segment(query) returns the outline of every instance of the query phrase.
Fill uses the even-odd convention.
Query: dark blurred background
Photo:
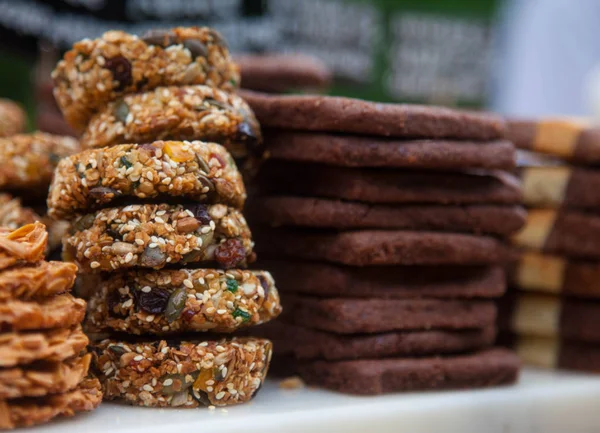
[[[120,29],[139,34],[150,28],[196,25],[212,25],[224,34],[233,53],[302,53],[314,56],[331,68],[335,78],[331,93],[363,97],[374,100],[418,102],[488,108],[514,115],[564,114],[589,115],[594,106],[595,67],[600,58],[600,47],[595,38],[600,22],[600,0],[584,0],[316,0],[0,0],[0,96],[22,101],[32,115],[48,104],[49,74],[57,60],[73,42],[86,37],[93,38],[110,29]]]

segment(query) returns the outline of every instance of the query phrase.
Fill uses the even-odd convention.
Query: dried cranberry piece
[[[209,156],[209,161],[214,158],[215,159],[219,162],[221,168],[223,168],[227,166],[227,163],[224,158],[220,155],[215,153],[211,153]]]
[[[137,294],[136,298],[137,308],[151,314],[159,314],[165,312],[170,294],[168,291],[162,289],[154,288],[147,292],[140,290],[136,290]]]
[[[110,59],[106,59],[104,67],[110,70],[113,75],[113,79],[117,81],[118,83],[117,91],[121,91],[132,82],[131,64],[125,57],[121,56],[116,56]]]
[[[218,246],[215,251],[215,259],[222,268],[232,268],[246,259],[246,251],[241,240],[239,239],[228,239]]]
[[[143,149],[150,153],[153,157],[156,153],[156,148],[150,143],[144,143],[139,145],[139,148]]]
[[[208,213],[208,209],[206,205],[202,204],[196,204],[187,207],[187,209],[191,211],[196,219],[203,225],[208,225],[212,219]]]

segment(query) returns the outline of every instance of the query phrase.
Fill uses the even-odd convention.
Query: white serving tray
[[[355,397],[309,388],[289,390],[279,388],[276,381],[269,381],[251,403],[226,409],[155,409],[132,407],[111,403],[104,403],[94,412],[26,430],[42,433],[66,432],[89,433],[223,433],[227,432],[250,433],[341,432],[345,433],[394,432],[468,433],[515,432],[571,433],[600,431],[600,376],[525,369],[517,386],[483,390],[451,392],[407,393],[372,397]]]

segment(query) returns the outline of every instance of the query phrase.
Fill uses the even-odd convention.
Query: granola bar
[[[52,73],[54,84],[54,95],[68,123],[76,129],[81,130],[96,111],[108,103],[126,94],[141,92],[164,86],[177,86],[195,84],[203,84],[228,90],[234,90],[239,84],[239,67],[231,60],[226,43],[218,32],[208,27],[179,27],[169,30],[153,30],[140,37],[120,31],[108,31],[96,40],[85,39],[74,44],[73,48],[67,52]]]
[[[248,157],[261,158],[264,151],[260,127],[251,109],[240,96],[203,85],[158,88],[148,92],[128,95],[107,105],[91,119],[81,139],[82,147],[102,147],[125,143],[146,143],[157,139],[170,140],[201,140],[223,144],[232,154],[237,161],[245,161]]]
[[[100,382],[96,379],[86,379],[74,390],[61,394],[57,394],[44,397],[26,398],[11,400],[0,400],[0,429],[11,429],[17,427],[25,427],[45,423],[58,416],[72,416],[77,412],[90,411],[96,408],[100,403],[102,399],[102,394],[100,390]]]
[[[26,114],[19,104],[7,99],[0,99],[0,137],[10,136],[21,133],[25,129],[26,119]]]
[[[280,314],[281,310],[278,293],[273,279],[267,271],[256,271],[201,269],[190,270],[133,271],[108,277],[90,299],[87,320],[87,331],[98,332],[110,329],[135,334],[169,334],[177,332],[196,331],[230,332],[243,328],[267,322]]]
[[[0,370],[0,399],[7,399],[25,397],[40,397],[49,394],[63,393],[74,389],[87,375],[91,359],[91,353],[86,355],[59,362],[37,362],[24,367],[5,368]]]
[[[241,176],[232,158],[225,148],[217,144],[198,141],[157,141],[143,145],[128,144],[99,149],[91,149],[62,160],[57,169],[48,198],[49,216],[60,219],[73,219],[76,215],[113,204],[121,198],[126,198],[128,202],[150,199],[161,200],[171,197],[208,203],[222,203],[238,208],[242,207],[246,198],[246,193]]]
[[[5,331],[9,330],[16,331],[23,330],[46,329],[65,327],[70,327],[80,323],[84,318],[86,306],[86,302],[80,299],[75,298],[69,294],[63,294],[47,299],[33,302],[16,300],[8,301],[0,304],[0,330]]]
[[[10,229],[0,227],[0,270],[17,264],[32,263],[36,263],[43,260],[47,244],[48,234],[44,225],[38,222],[25,225],[14,231]]]
[[[22,205],[20,199],[10,196],[12,195],[0,193],[0,227],[5,227],[14,230],[24,225],[33,223],[40,220],[42,218],[31,209]]]
[[[2,164],[0,171],[0,189],[9,190],[25,190],[41,196],[45,196],[56,166],[61,158],[74,154],[80,150],[78,141],[71,137],[58,136],[40,132],[29,134],[22,134],[4,138],[0,138],[0,160]]]
[[[44,298],[70,291],[75,281],[78,267],[71,263],[42,261],[39,264],[10,268],[0,273],[0,302],[7,301],[13,299],[27,300]]]
[[[104,209],[81,217],[74,221],[72,233],[63,239],[63,256],[65,260],[75,260],[79,267],[88,272],[108,271],[133,267],[141,267],[159,269],[171,264],[180,263],[213,263],[222,268],[245,267],[247,263],[254,260],[253,245],[250,231],[241,212],[221,204],[213,205],[196,204],[192,205],[146,204]]]
[[[159,341],[132,343],[113,340],[105,340],[93,347],[98,355],[94,361],[106,400],[121,399],[135,405],[157,407],[179,407],[188,408],[213,405],[222,406],[237,404],[251,400],[261,387],[266,375],[272,354],[272,344],[269,340],[254,338],[234,338],[230,340],[210,341]]]
[[[0,367],[7,367],[26,364],[31,362],[40,360],[49,361],[62,361],[75,355],[83,351],[89,342],[88,338],[83,332],[80,324],[78,324],[70,328],[61,328],[44,331],[32,331],[10,332],[0,333]]]

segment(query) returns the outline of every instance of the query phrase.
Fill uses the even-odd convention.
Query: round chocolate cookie
[[[275,227],[282,226],[290,226],[343,229],[388,229],[446,231],[507,236],[519,230],[525,223],[527,213],[521,206],[479,205],[451,206],[439,205],[392,205],[363,203],[342,200],[287,196],[259,196],[248,202],[246,213],[250,220]]]
[[[270,95],[245,90],[239,92],[254,111],[258,120],[262,127],[312,131],[335,132],[392,137],[421,138],[448,138],[480,140],[490,140],[503,137],[505,130],[505,124],[502,118],[492,114],[463,111],[441,107],[403,104],[380,103],[344,97],[308,95]]]
[[[87,331],[98,332],[109,330],[126,332],[130,334],[169,334],[190,331],[232,332],[238,329],[264,323],[277,317],[281,311],[279,296],[272,277],[267,271],[192,269],[188,270],[134,271],[109,276],[101,282],[89,302],[87,321]]]
[[[135,201],[162,200],[173,201],[173,196],[180,200],[188,200],[206,203],[223,203],[240,209],[246,200],[246,193],[240,173],[230,155],[224,147],[215,143],[176,141],[156,141],[148,144],[127,144],[101,149],[91,149],[62,160],[57,168],[48,199],[48,215],[60,219],[72,219],[79,215],[100,208],[116,204],[122,199],[127,199],[128,204]]]
[[[269,129],[264,132],[265,142],[271,158],[291,161],[317,163],[349,167],[385,167],[447,170],[472,168],[491,169],[513,169],[515,165],[515,155],[514,144],[505,140],[499,140],[480,142],[457,140],[404,140],[381,137],[335,134]]]
[[[120,31],[108,31],[95,40],[85,39],[74,44],[73,48],[66,53],[53,72],[55,98],[69,124],[77,130],[83,129],[92,115],[109,102],[127,94],[150,90],[160,87],[200,84],[231,90],[239,85],[239,70],[230,58],[226,43],[218,32],[206,27],[179,27],[169,30],[155,30],[139,37]]]
[[[171,264],[183,263],[206,264],[214,264],[222,268],[243,267],[254,260],[253,245],[250,231],[242,214],[239,210],[220,204],[211,205],[197,204],[185,205],[147,204],[103,209],[91,214],[84,215],[73,222],[71,232],[63,238],[63,258],[68,261],[74,260],[79,267],[89,272],[109,271],[134,267],[141,267],[159,269]]]
[[[105,399],[110,400],[118,399],[134,405],[153,407],[173,407],[190,408],[206,406],[224,406],[237,404],[249,401],[254,397],[262,385],[268,369],[272,353],[272,343],[268,340],[256,338],[235,338],[230,340],[199,341],[171,340],[128,342],[111,339],[102,341],[93,346],[97,356],[94,361],[98,376],[102,384]]]

